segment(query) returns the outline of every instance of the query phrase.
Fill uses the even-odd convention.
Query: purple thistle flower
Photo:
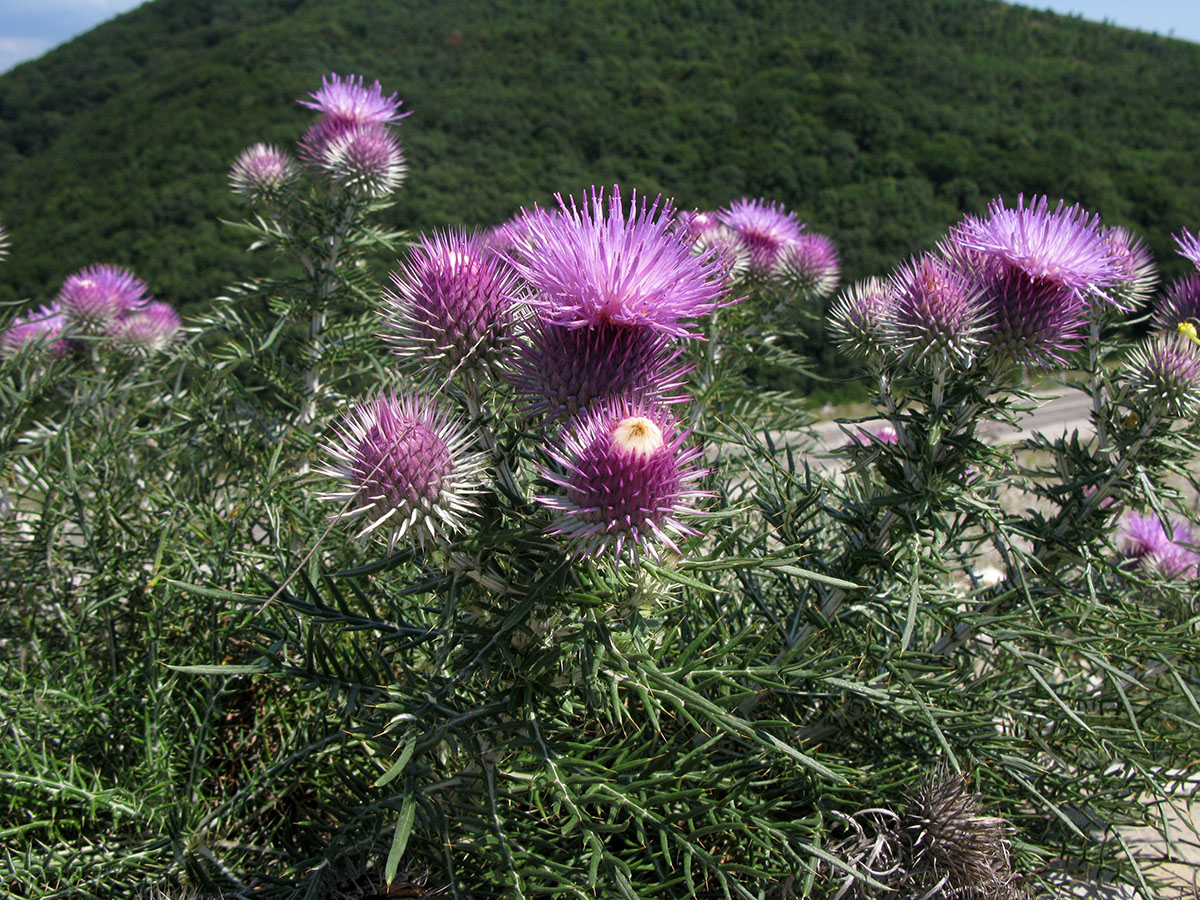
[[[85,333],[99,334],[105,331],[124,313],[142,306],[149,301],[146,284],[126,269],[111,265],[100,264],[87,267],[65,279],[59,295],[60,307],[69,324]]]
[[[1176,330],[1183,323],[1193,320],[1200,320],[1200,273],[1189,273],[1171,283],[1167,290],[1155,301],[1152,321],[1155,326],[1164,330]]]
[[[980,255],[986,260],[999,262],[1021,273],[1036,286],[1054,285],[1075,294],[1083,301],[1095,296],[1107,298],[1104,291],[1119,280],[1120,274],[1099,225],[1099,217],[1089,214],[1077,205],[1066,209],[1062,200],[1052,212],[1045,196],[1035,197],[1026,207],[1023,195],[1019,195],[1017,207],[1011,209],[1004,207],[1002,196],[990,203],[986,220],[969,216],[951,230],[951,240],[960,247]]]
[[[1121,539],[1120,551],[1126,558],[1137,561],[1140,567],[1170,578],[1182,576],[1190,579],[1195,577],[1200,563],[1200,555],[1191,548],[1195,543],[1195,536],[1187,522],[1178,518],[1172,520],[1171,535],[1167,534],[1160,519],[1155,516],[1144,516],[1131,512],[1122,523],[1119,533]]]
[[[174,339],[181,325],[180,317],[174,308],[167,303],[155,301],[125,313],[109,329],[108,336],[114,347],[128,355],[147,356],[165,349]]]
[[[873,428],[861,428],[849,433],[850,444],[854,446],[869,447],[877,444],[894,445],[899,443],[898,434],[892,426],[884,425]]]
[[[399,540],[408,537],[424,548],[425,542],[441,543],[448,535],[463,530],[475,505],[472,495],[479,491],[486,455],[468,450],[475,436],[431,402],[413,394],[395,395],[389,393],[361,404],[343,416],[326,448],[331,460],[320,472],[343,483],[340,490],[321,495],[320,499],[341,504],[344,508],[333,516],[338,520],[367,522],[355,538],[359,539],[380,528],[388,535],[389,550]]]
[[[0,359],[12,359],[23,353],[35,355],[47,354],[53,357],[63,356],[69,352],[71,343],[61,337],[67,324],[56,302],[25,313],[15,318],[9,328],[0,333]]]
[[[1163,332],[1150,338],[1130,352],[1127,364],[1128,380],[1139,402],[1160,413],[1181,418],[1194,418],[1200,411],[1200,347],[1190,339],[1177,333]]]
[[[675,229],[686,243],[694,243],[697,239],[719,227],[720,223],[716,213],[697,210],[689,212],[677,212]]]
[[[680,361],[682,350],[669,335],[656,330],[612,323],[586,328],[565,327],[537,314],[524,322],[512,361],[512,371],[506,375],[514,390],[516,402],[529,416],[570,417],[601,401],[609,401],[625,395],[644,398],[647,402],[668,404],[688,400],[687,395],[679,393],[692,366]]]
[[[548,319],[571,328],[613,324],[646,327],[679,337],[696,337],[696,329],[685,320],[708,315],[723,304],[721,298],[727,284],[714,253],[696,257],[671,229],[672,203],[639,203],[635,191],[627,213],[617,186],[608,198],[598,188],[578,206],[572,196],[567,204],[559,196],[560,214],[549,217],[537,210],[524,216],[530,239],[527,247],[506,255],[535,292],[532,302]]]
[[[939,368],[946,365],[964,367],[970,364],[980,343],[979,332],[986,313],[981,300],[983,291],[973,278],[946,260],[927,254],[899,266],[890,277],[891,295],[893,299],[896,339],[903,353],[913,361]]]
[[[562,492],[535,498],[557,514],[548,531],[567,540],[571,556],[582,558],[611,554],[616,558],[637,558],[642,552],[658,556],[662,545],[678,555],[677,538],[699,533],[682,521],[682,517],[698,513],[697,501],[712,494],[694,486],[708,471],[697,464],[703,450],[684,446],[690,432],[680,430],[674,420],[661,408],[640,400],[605,402],[576,417],[564,427],[559,441],[546,450],[554,465],[540,469],[540,474]]]
[[[401,144],[386,126],[372,125],[355,126],[332,137],[324,147],[318,166],[345,188],[358,195],[375,199],[381,198],[393,192],[403,180],[407,167]]]
[[[334,73],[322,77],[322,86],[309,94],[312,100],[299,100],[299,104],[321,112],[332,125],[345,129],[362,125],[384,125],[398,121],[412,112],[399,113],[399,108],[402,104],[396,94],[384,97],[378,80],[369,88],[364,85],[363,75],[353,75],[343,78]]]
[[[1110,298],[1117,308],[1127,312],[1141,307],[1150,297],[1158,283],[1158,273],[1151,253],[1142,240],[1127,229],[1120,227],[1114,227],[1102,231],[1102,238],[1119,274],[1109,292]]]
[[[939,246],[943,253],[953,264],[975,276],[984,289],[983,304],[989,317],[985,341],[993,358],[1048,368],[1064,364],[1064,354],[1078,349],[1087,327],[1088,301],[1078,292],[1055,279],[1031,277],[1025,270],[997,255],[990,255],[962,247],[953,234]]]
[[[389,331],[382,336],[402,358],[435,362],[437,370],[446,375],[463,368],[489,371],[495,368],[498,355],[510,338],[519,287],[516,273],[488,248],[485,237],[456,229],[425,236],[391,277],[395,290],[385,290],[383,321]]]
[[[829,314],[830,330],[841,349],[849,355],[869,360],[891,355],[898,347],[898,338],[896,327],[896,298],[890,284],[878,278],[873,277],[852,285],[841,294]]]
[[[236,193],[255,203],[279,198],[295,181],[299,171],[291,156],[277,146],[264,143],[256,143],[242,152],[234,162],[229,175],[230,188]]]
[[[795,214],[788,212],[778,203],[743,198],[720,210],[718,214],[721,223],[733,229],[744,241],[749,253],[751,274],[766,276],[774,272],[778,258],[784,247],[794,242],[799,238],[804,227]]]
[[[826,235],[815,232],[804,232],[791,243],[783,247],[778,257],[777,276],[782,285],[810,302],[825,298],[837,287],[840,271],[840,262],[835,244]]]
[[[1181,229],[1181,235],[1173,235],[1177,245],[1179,254],[1183,256],[1199,269],[1200,267],[1200,236],[1191,234],[1187,229]]]

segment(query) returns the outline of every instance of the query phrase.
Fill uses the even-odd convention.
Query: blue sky
[[[50,49],[118,14],[141,5],[144,0],[0,0],[0,73],[20,62],[38,57]],[[1050,2],[1025,2],[1021,5],[1068,14],[1077,13],[1088,19],[1099,21],[1106,19],[1115,24],[1166,35],[1174,28],[1174,37],[1200,42],[1200,0],[1050,0]]]

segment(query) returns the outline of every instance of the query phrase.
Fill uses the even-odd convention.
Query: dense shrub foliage
[[[1177,889],[1125,840],[1129,826],[1160,827],[1193,778],[1200,747],[1194,510],[1200,366],[1200,280],[1185,276],[1158,293],[1154,255],[1138,238],[1086,209],[1034,195],[997,198],[973,214],[948,216],[940,241],[839,293],[840,249],[778,201],[748,197],[692,212],[620,184],[564,193],[486,233],[459,227],[403,234],[382,225],[406,173],[399,99],[358,77],[330,75],[305,100],[319,115],[295,146],[256,144],[235,158],[228,182],[250,214],[239,230],[278,273],[237,283],[143,353],[110,353],[108,331],[148,306],[130,273],[112,267],[68,277],[59,304],[70,307],[86,279],[90,329],[54,333],[30,312],[4,324],[0,439],[0,683],[5,739],[0,745],[0,883],[15,897],[117,897],[152,891],[270,897],[465,897],[1012,898],[1057,896],[1068,883],[1116,882],[1150,899]],[[867,371],[876,415],[843,425],[844,445],[822,449],[797,397],[760,384],[806,365],[782,338],[821,323],[829,305],[828,333]],[[1086,398],[1091,431],[996,444],[993,430],[1039,400],[1021,388],[1030,376]],[[1197,264],[1197,239],[1184,229],[1175,240],[1186,268]],[[1154,332],[1131,347],[1124,322],[1140,315]],[[368,260],[398,255],[390,278],[376,280]]]

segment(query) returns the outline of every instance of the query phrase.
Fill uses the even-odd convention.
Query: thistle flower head
[[[750,263],[750,255],[745,243],[736,232],[725,226],[719,224],[696,237],[691,244],[691,250],[694,255],[702,257],[713,255],[729,283],[733,283],[745,277],[749,271]]]
[[[1185,336],[1176,332],[1164,332],[1153,336],[1131,351],[1126,366],[1126,377],[1140,403],[1161,414],[1183,418],[1193,418],[1200,414],[1200,346]]]
[[[12,359],[22,354],[61,356],[69,352],[69,342],[61,337],[67,324],[56,302],[30,311],[15,318],[9,328],[0,333],[0,359]]]
[[[861,428],[850,434],[850,441],[852,445],[869,447],[876,444],[898,444],[899,438],[895,429],[887,424],[873,428]]]
[[[363,197],[377,199],[387,196],[401,184],[407,169],[404,154],[400,144],[387,126],[377,125],[357,125],[344,130],[330,138],[320,151],[318,167],[349,191]]]
[[[124,313],[141,307],[149,301],[146,284],[129,271],[116,266],[100,264],[87,267],[65,279],[58,298],[61,311],[69,325],[85,333],[103,333]]]
[[[163,302],[152,301],[139,308],[125,313],[115,321],[108,331],[108,337],[114,347],[127,355],[147,356],[165,349],[175,337],[181,325],[179,315],[171,305]]]
[[[1120,273],[1099,225],[1099,217],[1089,214],[1077,205],[1069,208],[1061,200],[1052,211],[1045,196],[1036,197],[1027,205],[1020,194],[1015,208],[1006,208],[1000,196],[990,204],[987,218],[967,217],[951,230],[951,239],[961,247],[1016,270],[1038,286],[1055,285],[1085,300],[1092,297],[1106,297],[1105,291],[1119,279]]]
[[[634,194],[627,210],[616,185],[609,196],[596,189],[580,204],[559,198],[560,215],[526,214],[528,246],[505,255],[535,291],[531,301],[548,320],[571,327],[591,327],[611,324],[647,327],[680,337],[696,336],[695,327],[688,321],[709,314],[721,305],[726,280],[714,254],[696,257],[671,229],[672,206],[657,199],[648,204]]]
[[[399,108],[402,103],[395,94],[384,96],[379,81],[366,88],[362,75],[351,75],[343,78],[334,73],[322,77],[321,87],[309,94],[312,100],[298,100],[300,104],[323,114],[327,120],[337,126],[345,128],[362,125],[383,125],[395,122],[411,113],[400,113]]]
[[[982,289],[972,277],[945,259],[927,254],[899,266],[890,278],[891,294],[894,299],[894,318],[897,340],[904,354],[912,361],[937,367],[946,366],[965,367],[972,361],[980,343],[979,332],[986,314],[982,301]]]
[[[1120,227],[1112,227],[1102,231],[1102,238],[1118,275],[1107,293],[1117,308],[1127,312],[1141,307],[1149,298],[1158,284],[1158,274],[1151,252],[1142,240],[1127,229]]]
[[[692,243],[705,234],[720,226],[720,222],[716,213],[697,210],[687,212],[680,211],[676,215],[675,229],[685,242]]]
[[[1128,559],[1135,560],[1141,568],[1171,578],[1182,577],[1195,578],[1200,561],[1200,555],[1193,548],[1197,539],[1187,522],[1178,518],[1172,520],[1170,534],[1165,530],[1161,521],[1157,516],[1145,516],[1131,512],[1122,523],[1119,533],[1121,554]]]
[[[571,555],[583,558],[610,554],[617,558],[637,558],[642,552],[657,556],[663,546],[678,554],[677,538],[698,533],[682,520],[697,511],[696,503],[708,494],[694,486],[707,472],[697,464],[702,450],[684,447],[688,435],[663,408],[630,399],[599,403],[564,426],[560,439],[546,451],[553,464],[542,468],[540,474],[559,491],[535,498],[557,514],[548,531],[567,541]]]
[[[1170,284],[1165,293],[1159,296],[1154,303],[1152,321],[1157,328],[1164,330],[1174,330],[1190,320],[1200,321],[1200,273],[1188,273]]]
[[[468,450],[475,436],[429,401],[412,394],[399,395],[385,394],[354,408],[342,418],[326,448],[331,461],[319,471],[342,482],[339,490],[322,495],[321,499],[339,503],[343,508],[333,516],[339,520],[363,519],[366,523],[356,537],[361,538],[378,529],[388,536],[389,548],[405,537],[423,547],[426,541],[440,543],[450,534],[463,530],[474,507],[473,495],[479,491],[485,460],[484,454]]]
[[[760,276],[768,276],[774,272],[780,254],[787,245],[798,239],[804,227],[795,214],[787,211],[779,204],[761,199],[742,198],[719,211],[718,215],[721,222],[735,231],[746,244],[750,258],[751,273]]]
[[[869,360],[891,355],[897,347],[898,341],[896,320],[897,302],[891,284],[873,277],[854,284],[842,292],[829,314],[831,332],[840,348],[849,355]]]
[[[384,291],[384,338],[403,359],[431,362],[442,375],[462,370],[468,374],[494,370],[501,350],[510,338],[518,294],[517,277],[508,265],[488,248],[485,237],[454,229],[425,236],[411,251],[407,259],[391,275],[393,289]]]
[[[234,162],[229,175],[230,188],[236,193],[255,203],[277,199],[294,183],[298,175],[298,169],[291,156],[285,151],[274,145],[263,143],[256,143],[242,152]]]
[[[1200,235],[1193,235],[1186,229],[1181,229],[1181,235],[1173,235],[1178,248],[1177,252],[1199,269],[1200,267]]]
[[[655,403],[673,403],[688,399],[681,393],[685,376],[692,366],[680,361],[682,350],[669,335],[656,330],[612,323],[584,328],[569,328],[536,314],[523,322],[507,377],[514,390],[516,402],[531,416],[568,418],[600,401],[610,401],[623,396],[636,396]]]
[[[776,275],[781,285],[800,296],[807,302],[812,302],[825,298],[836,288],[840,272],[840,263],[836,247],[830,237],[816,232],[804,232],[791,243],[783,247],[778,257]]]
[[[1000,256],[983,253],[965,247],[952,235],[939,246],[944,255],[957,267],[972,274],[983,287],[982,305],[988,318],[987,339],[989,354],[996,359],[1048,368],[1064,364],[1064,355],[1078,348],[1087,326],[1088,302],[1083,295],[1056,279],[1033,277],[1024,269]]]

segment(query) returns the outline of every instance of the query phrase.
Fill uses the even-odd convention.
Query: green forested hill
[[[1200,225],[1200,93],[1195,88],[1200,46],[981,0],[695,0],[691,2],[474,0],[156,0],[0,78],[0,220],[13,235],[13,256],[0,270],[0,299],[50,296],[65,273],[90,262],[129,264],[147,279],[156,295],[181,305],[197,304],[251,269],[242,247],[216,220],[240,216],[224,185],[228,164],[240,149],[257,139],[292,142],[311,118],[296,102],[329,70],[378,78],[415,112],[401,127],[412,169],[394,212],[394,224],[419,229],[450,222],[490,224],[555,192],[614,182],[676,197],[685,206],[713,207],[745,194],[781,200],[840,245],[849,278],[881,271],[902,255],[927,246],[964,210],[979,210],[993,194],[1044,193],[1082,203],[1113,224],[1130,224],[1146,234],[1159,258],[1171,257],[1170,231]]]

